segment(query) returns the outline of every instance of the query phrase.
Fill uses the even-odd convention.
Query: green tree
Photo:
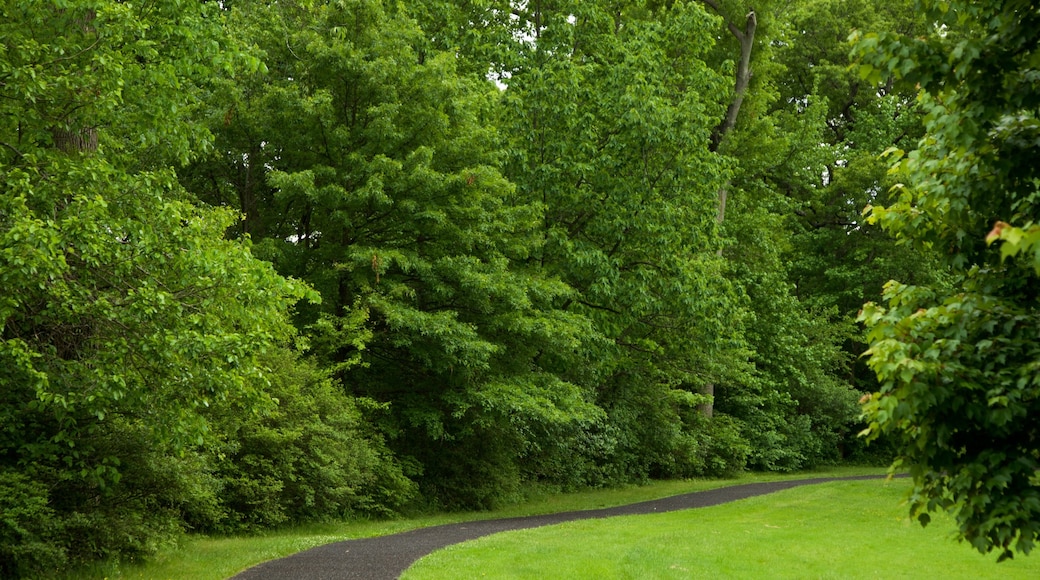
[[[38,574],[71,560],[145,553],[180,526],[181,511],[194,502],[195,446],[213,438],[205,409],[234,402],[254,414],[270,405],[260,358],[295,335],[286,312],[308,292],[251,255],[248,243],[225,240],[224,232],[237,218],[232,211],[197,207],[177,182],[170,165],[188,160],[207,144],[207,133],[185,117],[198,107],[199,80],[250,60],[224,41],[217,4],[162,1],[142,5],[98,0],[92,1],[4,3],[0,13],[0,189],[0,477],[0,499],[4,513],[0,575]]]
[[[926,525],[929,511],[944,510],[954,513],[962,536],[980,551],[999,550],[1001,559],[1030,551],[1040,532],[1040,437],[1035,420],[1040,396],[1040,304],[1038,300],[1040,257],[1036,250],[1040,174],[1036,162],[1040,99],[1035,70],[1040,44],[1040,12],[1035,1],[918,2],[916,5],[936,27],[928,36],[912,37],[889,33],[863,35],[856,46],[863,74],[875,82],[886,74],[909,86],[919,86],[926,133],[912,152],[895,151],[894,173],[902,180],[890,205],[872,207],[871,218],[913,247],[939,250],[952,271],[952,287],[889,283],[885,291],[886,306],[867,304],[862,316],[869,330],[870,362],[882,385],[863,403],[871,437],[886,433],[899,441],[899,464],[909,468],[914,479],[912,510]]]
[[[730,162],[709,150],[713,131],[725,114],[729,81],[703,60],[712,47],[716,21],[699,3],[605,2],[530,3],[519,17],[516,51],[525,57],[510,72],[504,96],[503,130],[511,139],[506,173],[527,200],[543,208],[542,247],[528,261],[565,281],[577,292],[560,306],[591,321],[599,338],[592,365],[573,378],[595,390],[608,418],[589,432],[605,446],[589,450],[605,477],[621,479],[693,473],[704,469],[710,434],[688,411],[706,400],[699,392],[719,378],[738,374],[743,366],[740,345],[741,313],[738,298],[724,276],[724,260],[718,255],[717,196],[730,174]]]
[[[753,449],[751,461],[755,466],[790,469],[862,451],[863,445],[853,437],[857,430],[855,399],[875,383],[855,357],[866,348],[853,318],[864,301],[880,297],[883,283],[893,277],[934,280],[934,260],[912,252],[859,216],[864,205],[882,196],[891,182],[876,155],[890,145],[911,140],[917,118],[911,94],[888,87],[872,88],[849,68],[847,37],[852,27],[876,25],[881,28],[914,31],[915,21],[910,7],[869,2],[834,2],[823,0],[759,11],[761,46],[755,81],[742,119],[726,143],[727,151],[738,160],[724,231],[733,240],[725,249],[735,279],[744,288],[752,314],[747,333],[756,372],[746,384],[725,385],[717,397],[719,408],[741,419]]]
[[[852,431],[856,397],[844,375],[849,356],[840,347],[851,335],[851,321],[826,305],[807,300],[794,267],[802,257],[796,247],[802,202],[822,197],[824,171],[838,149],[829,147],[825,133],[827,114],[826,100],[818,95],[812,77],[825,63],[803,36],[808,2],[795,5],[755,4],[754,9],[742,2],[705,2],[722,17],[714,34],[720,41],[707,57],[714,69],[735,72],[725,115],[715,127],[711,149],[731,159],[736,168],[719,192],[718,210],[726,278],[739,290],[746,313],[744,328],[750,371],[714,386],[714,410],[737,418],[742,437],[751,444],[749,464],[760,469],[794,469],[840,456],[843,437]],[[792,77],[804,76],[807,68],[810,78],[804,92],[788,91]],[[815,254],[835,251],[847,242],[836,234],[831,246],[807,249]],[[826,18],[841,26],[823,6],[817,8]]]
[[[672,78],[651,66],[634,74],[628,63],[664,50],[658,58],[686,74],[693,77],[690,61],[678,61],[674,37],[655,38],[637,26],[651,27],[670,17],[671,8],[718,14],[697,24],[716,40],[699,46],[696,62],[711,75],[712,90],[700,92],[682,84],[671,93],[677,96],[630,110],[651,119],[682,97],[710,104],[703,110],[675,116],[708,128],[711,137],[697,146],[691,138],[681,144],[695,174],[707,162],[722,170],[726,177],[693,185],[677,180],[699,195],[714,186],[711,197],[697,197],[696,219],[686,225],[708,243],[690,246],[688,255],[712,254],[711,290],[694,290],[702,307],[724,295],[725,306],[711,314],[697,313],[699,327],[660,329],[646,333],[663,342],[672,330],[700,350],[693,382],[661,364],[655,379],[641,373],[633,382],[652,401],[669,401],[656,407],[632,392],[630,399],[649,414],[621,413],[604,425],[613,434],[594,438],[617,449],[619,423],[659,426],[642,435],[625,434],[626,445],[647,438],[641,448],[667,450],[655,455],[668,464],[685,455],[672,446],[681,439],[688,450],[713,440],[711,422],[689,416],[685,407],[696,398],[705,414],[711,416],[711,399],[692,397],[675,407],[675,399],[659,396],[652,381],[675,379],[681,386],[672,393],[712,393],[723,409],[741,421],[721,420],[728,435],[753,439],[751,459],[755,466],[789,469],[838,454],[841,434],[850,433],[856,397],[843,377],[847,356],[838,347],[850,334],[851,321],[818,314],[828,309],[796,301],[786,264],[793,252],[788,225],[792,208],[779,178],[801,179],[824,167],[820,144],[823,116],[818,105],[802,116],[793,101],[779,101],[777,86],[784,78],[773,48],[787,24],[780,7],[765,5],[754,10],[740,2],[672,4],[631,2],[619,5],[528,4],[517,10],[507,32],[512,44],[501,60],[470,69],[500,71],[505,85],[506,121],[520,113],[530,125],[507,129],[520,138],[512,149],[527,157],[507,166],[508,176],[547,210],[546,232],[578,239],[563,253],[554,248],[539,264],[553,269],[578,289],[611,277],[609,266],[585,269],[583,282],[571,276],[593,242],[583,225],[610,216],[626,240],[615,251],[622,256],[626,247],[661,243],[655,237],[638,242],[642,214],[659,221],[649,210],[632,210],[644,201],[626,190],[647,190],[623,171],[601,171],[594,185],[586,179],[598,165],[623,165],[622,155],[600,149],[607,138],[619,143],[650,139],[661,152],[680,142],[648,122],[628,127],[620,106],[630,106],[619,88],[651,81],[667,87]],[[453,22],[492,22],[501,5],[484,3],[438,13],[439,3],[423,3],[432,6],[425,13],[452,14]],[[596,302],[599,312],[581,303],[566,306],[591,318],[625,320],[605,308],[625,303],[624,293],[652,287],[633,281],[626,290]],[[431,32],[447,46],[461,45],[464,59],[484,59],[470,32],[462,34],[457,26]],[[607,378],[587,377],[598,388],[610,382],[611,365],[632,353],[602,349],[595,359],[603,364]],[[712,315],[726,320],[726,335],[707,330]],[[650,291],[657,308],[671,308],[667,294]],[[553,220],[569,213],[579,216],[567,230]],[[532,144],[546,162],[536,171]],[[595,197],[592,192],[617,186],[614,194]],[[670,360],[656,350],[646,360]],[[715,374],[719,360],[728,372]],[[605,35],[611,21],[617,30]]]
[[[887,84],[880,87],[865,80],[851,67],[849,35],[853,29],[894,30],[913,36],[926,27],[909,3],[822,0],[802,3],[791,16],[784,44],[776,53],[786,72],[778,79],[779,101],[800,108],[815,107],[814,123],[815,155],[810,170],[776,180],[778,189],[791,199],[795,248],[790,254],[799,297],[819,308],[837,308],[841,316],[854,315],[865,301],[879,297],[884,283],[893,278],[930,282],[936,265],[923,261],[919,254],[898,246],[892,236],[866,222],[860,213],[869,203],[884,199],[895,178],[887,175],[887,165],[877,157],[889,147],[910,147],[921,135],[914,90]]]
[[[300,318],[324,363],[334,368],[358,355],[357,345],[341,334],[344,322],[365,311],[371,336],[360,354],[362,365],[340,370],[337,378],[352,392],[389,405],[389,412],[377,421],[430,500],[453,506],[486,506],[518,490],[522,462],[559,444],[553,434],[596,415],[581,390],[558,369],[583,367],[589,325],[579,317],[555,307],[573,293],[564,283],[523,263],[538,249],[539,208],[517,199],[515,188],[497,170],[501,158],[493,115],[500,91],[480,73],[460,71],[454,53],[440,50],[399,6],[368,2],[240,4],[232,11],[237,30],[264,51],[270,73],[227,88],[211,113],[220,156],[196,168],[189,182],[211,202],[239,206],[247,215],[247,231],[282,273],[306,279],[323,295],[322,307],[303,311]]]

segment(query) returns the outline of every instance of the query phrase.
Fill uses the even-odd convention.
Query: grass
[[[391,534],[418,528],[456,522],[521,516],[609,507],[735,484],[816,477],[827,477],[884,473],[881,468],[842,468],[792,474],[744,474],[738,478],[725,480],[689,480],[656,482],[646,486],[630,486],[616,489],[596,490],[567,494],[538,494],[526,502],[494,511],[427,515],[412,518],[381,521],[350,521],[298,527],[274,531],[262,535],[235,537],[189,536],[176,545],[163,550],[155,557],[145,562],[118,565],[109,563],[75,571],[68,578],[112,578],[163,580],[221,580],[261,562],[289,555],[316,546],[342,540]]]
[[[582,521],[490,536],[437,551],[416,563],[402,578],[408,580],[463,578],[529,579],[559,578],[580,579],[735,578],[857,578],[1030,579],[1040,578],[1040,560],[1021,557],[997,565],[995,554],[984,556],[952,538],[953,520],[939,517],[925,530],[909,520],[903,501],[909,482],[875,480],[829,483],[797,488],[715,507],[662,514]]]

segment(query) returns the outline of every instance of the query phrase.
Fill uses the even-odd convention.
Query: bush
[[[745,468],[753,448],[743,436],[738,421],[726,415],[716,413],[711,419],[706,421],[705,429],[697,432],[698,448],[703,460],[703,470],[699,475],[718,477],[732,476]]]
[[[71,563],[76,565],[99,560],[133,561],[153,554],[160,548],[174,542],[185,529],[185,513],[206,514],[211,520],[220,517],[216,496],[219,491],[218,483],[208,474],[208,459],[194,450],[177,451],[157,445],[150,431],[131,418],[109,417],[86,430],[76,445],[82,464],[95,467],[95,473],[72,472],[60,464],[36,466],[32,472],[51,488],[50,505],[59,514],[63,526],[61,540]]]
[[[216,443],[177,449],[159,444],[151,430],[132,416],[110,414],[102,420],[92,415],[65,416],[65,423],[75,427],[73,442],[55,443],[59,426],[54,416],[13,399],[29,393],[9,393],[4,409],[17,421],[22,443],[1,439],[0,470],[0,578],[52,576],[65,568],[102,560],[127,562],[147,556],[187,531],[228,531],[268,527],[284,523],[334,519],[354,514],[388,514],[415,496],[415,485],[405,477],[380,438],[365,427],[362,411],[376,408],[349,396],[310,363],[286,351],[268,356],[270,393],[278,402],[267,415],[226,403],[212,406],[207,417]]]
[[[223,486],[222,500],[229,517],[218,526],[224,531],[267,527],[293,522],[329,520],[356,514],[385,515],[392,513],[415,496],[415,484],[404,475],[379,436],[366,426],[361,411],[378,409],[374,403],[350,397],[325,373],[308,361],[288,353],[280,353],[269,358],[271,386],[269,393],[279,403],[269,414],[257,417],[241,410],[227,410],[218,420],[224,441],[216,474]]]
[[[48,496],[46,486],[20,473],[7,469],[0,469],[0,577],[7,578],[42,576],[61,568],[67,560],[65,550],[56,539],[62,531],[62,525],[54,511],[48,505]]]
[[[204,458],[189,452],[177,454],[156,447],[152,438],[139,424],[119,417],[109,417],[103,422],[80,416],[76,421],[82,429],[74,447],[70,447],[79,465],[93,467],[85,470],[69,468],[61,457],[37,456],[23,467],[0,469],[0,578],[51,576],[65,567],[105,559],[128,561],[151,554],[183,533],[183,514],[189,511],[198,513],[215,508],[216,482],[206,473]],[[45,430],[36,434],[37,441],[47,441]]]
[[[421,488],[424,498],[431,507],[452,510],[490,510],[505,504],[514,503],[522,497],[522,480],[516,443],[508,432],[498,432],[475,429],[464,435],[455,437],[450,441],[441,441],[439,447],[433,444],[417,457],[422,463],[424,472],[421,481]]]

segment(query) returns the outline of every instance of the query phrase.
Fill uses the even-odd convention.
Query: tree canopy
[[[973,12],[924,40],[932,18],[902,2],[811,0],[751,4],[741,0],[475,2],[338,0],[125,3],[113,0],[35,0],[0,8],[0,356],[0,576],[39,576],[91,560],[140,558],[185,532],[239,532],[309,521],[421,509],[482,509],[519,499],[532,488],[561,490],[758,469],[795,470],[830,462],[888,458],[863,446],[855,401],[868,392],[867,415],[890,442],[906,442],[887,419],[926,362],[899,330],[919,306],[951,297],[972,316],[976,350],[954,348],[944,372],[964,374],[991,354],[1027,361],[1038,233],[1030,217],[1035,171],[1025,160],[1034,130],[1029,47],[1027,35],[1010,21]],[[1017,440],[1028,405],[1027,366],[996,366],[985,404]],[[856,358],[868,342],[854,315],[891,278],[888,307],[866,308],[876,378]],[[929,178],[936,171],[967,175],[984,166],[987,190]],[[852,28],[902,33],[866,38],[861,67],[849,59]],[[1004,70],[1004,101],[972,86]],[[877,156],[887,149],[910,150],[923,139],[892,174]],[[870,73],[872,69],[898,71],[900,83]],[[1006,471],[1019,488],[1028,468]],[[860,215],[868,203],[882,229]]]
[[[1003,558],[1030,551],[1040,532],[1040,489],[1037,478],[1040,448],[1035,420],[1040,383],[1040,355],[1037,233],[1038,170],[1036,165],[1040,104],[1036,71],[1038,5],[1034,2],[924,2],[917,3],[936,28],[922,38],[883,33],[862,36],[856,46],[867,78],[889,75],[900,83],[919,87],[918,104],[924,113],[925,135],[910,152],[893,149],[893,173],[901,180],[892,203],[872,206],[869,216],[915,249],[936,249],[948,267],[948,281],[924,285],[890,282],[885,289],[886,306],[867,304],[861,317],[869,327],[870,363],[881,381],[880,390],[867,399],[865,409],[871,435],[885,433],[899,440],[900,460],[914,475],[913,510],[925,524],[931,511],[948,510],[956,515],[961,535],[980,551],[998,550]]]

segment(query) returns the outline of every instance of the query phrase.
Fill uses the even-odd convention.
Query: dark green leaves
[[[868,37],[857,48],[862,59],[881,69],[880,59],[904,55],[916,65],[907,73],[897,64],[886,68],[919,84],[927,133],[916,149],[902,157],[892,171],[903,183],[893,204],[872,207],[871,217],[904,240],[941,250],[953,272],[953,288],[920,288],[891,282],[886,291],[887,309],[868,303],[861,317],[871,332],[870,363],[882,381],[881,390],[864,404],[871,435],[890,434],[900,442],[903,460],[916,479],[915,511],[946,509],[955,513],[963,536],[981,551],[999,550],[1002,558],[1030,551],[1038,535],[1038,489],[1035,484],[1040,444],[1033,422],[1040,396],[1040,337],[1038,333],[1036,234],[1038,187],[1035,159],[1038,100],[1029,82],[1035,57],[1037,8],[1033,2],[921,2],[944,28],[924,39],[890,38],[873,48]]]

